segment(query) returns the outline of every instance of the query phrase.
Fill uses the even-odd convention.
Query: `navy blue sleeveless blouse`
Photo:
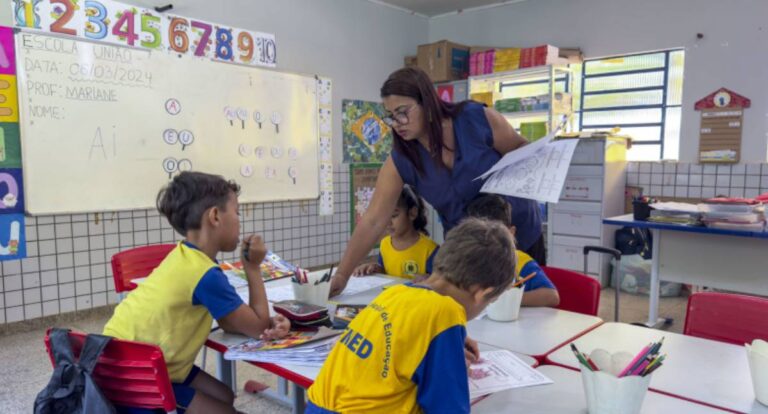
[[[465,210],[468,205],[479,193],[484,181],[474,179],[489,169],[502,157],[494,148],[492,132],[484,111],[484,106],[476,103],[467,103],[462,111],[453,121],[455,140],[455,154],[453,170],[441,168],[422,145],[417,146],[424,169],[424,174],[420,176],[415,166],[402,154],[395,150],[391,154],[394,164],[404,182],[414,187],[425,200],[436,209],[439,214],[446,233],[465,217]],[[528,250],[541,236],[541,217],[537,202],[515,197],[505,196],[512,206],[513,211],[512,222],[517,228],[516,237],[519,250]]]

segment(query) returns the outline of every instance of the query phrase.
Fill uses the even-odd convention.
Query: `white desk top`
[[[473,320],[468,323],[468,335],[475,340],[501,348],[528,355],[541,357],[586,331],[602,323],[602,318],[551,308],[524,308],[520,310],[519,319],[512,322],[496,322],[485,317],[478,320]]]
[[[509,390],[495,393],[473,405],[472,413],[511,413],[564,414],[587,414],[586,401],[580,373],[575,371],[560,367],[548,365],[535,368],[554,381],[553,384]],[[654,392],[649,391],[644,400],[641,413],[646,414],[671,413],[701,414],[712,413],[722,413],[723,411]]]
[[[249,339],[245,336],[236,334],[229,334],[219,330],[209,334],[209,340],[229,347],[243,342]],[[314,381],[319,373],[320,369],[319,367],[312,367],[283,364],[279,364],[280,367]],[[539,363],[535,359],[529,356],[517,353],[514,354],[531,366],[535,366]],[[479,344],[480,351],[494,350],[499,348],[484,344]]]
[[[768,413],[768,408],[755,402],[746,353],[744,347],[663,331],[619,323],[606,323],[574,341],[581,352],[589,353],[596,348],[603,348],[610,352],[626,351],[635,354],[648,343],[666,337],[660,353],[667,355],[663,366],[653,373],[650,388],[677,396],[745,413]],[[563,346],[546,358],[553,363],[578,369],[574,355],[568,346]]]

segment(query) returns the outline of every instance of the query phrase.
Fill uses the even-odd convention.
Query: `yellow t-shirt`
[[[419,240],[412,246],[404,250],[396,250],[392,244],[391,236],[387,236],[381,241],[380,246],[379,264],[384,268],[384,272],[388,275],[399,277],[412,279],[415,275],[422,274],[431,274],[432,270],[432,261],[438,250],[438,246],[435,242],[425,235],[420,233]]]
[[[181,242],[142,283],[125,298],[116,308],[112,317],[105,326],[103,334],[120,339],[138,341],[157,345],[162,349],[171,382],[181,382],[186,379],[192,367],[197,354],[204,344],[212,325],[212,315],[205,306],[194,304],[193,294],[201,279],[212,270],[220,271],[217,264],[204,253],[191,245]],[[230,309],[239,305],[236,301],[231,304]]]
[[[407,284],[392,287],[384,291],[352,321],[331,352],[314,383],[308,390],[310,403],[306,413],[314,414],[321,413],[416,413],[421,412],[470,413],[467,372],[464,357],[464,342],[466,335],[466,311],[453,298],[439,294],[426,287]]]

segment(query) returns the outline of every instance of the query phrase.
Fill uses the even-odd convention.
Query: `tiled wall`
[[[155,209],[100,214],[84,214],[28,217],[26,221],[27,259],[2,262],[0,282],[0,324],[102,306],[116,302],[110,262],[111,256],[119,251],[142,245],[174,242],[181,239]],[[337,166],[334,173],[335,209],[332,216],[318,216],[318,204],[317,200],[251,204],[241,205],[241,226],[243,234],[259,233],[265,237],[268,247],[285,259],[305,268],[337,262],[346,246],[349,235],[349,187],[348,166]],[[240,253],[222,254],[221,259],[234,260]]]
[[[722,195],[733,197],[754,197],[768,191],[768,164],[764,163],[727,165],[649,162],[630,162],[627,169],[627,186],[643,186],[645,195],[660,197],[691,198],[706,198]]]

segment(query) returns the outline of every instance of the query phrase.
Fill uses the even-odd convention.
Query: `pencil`
[[[517,287],[523,284],[527,281],[536,276],[537,272],[534,271],[525,277],[521,279],[514,283],[513,283],[512,287]]]

